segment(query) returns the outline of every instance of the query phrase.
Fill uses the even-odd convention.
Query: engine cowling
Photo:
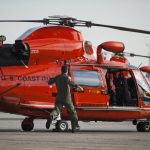
[[[29,61],[28,65],[44,64],[48,64],[51,62],[58,60],[60,61],[74,59],[79,57],[83,57],[84,53],[83,44],[83,40],[82,36],[80,32],[72,28],[63,26],[48,26],[34,29],[36,28],[31,29],[18,38],[16,41],[22,41],[22,43],[28,44],[30,48],[30,54]]]

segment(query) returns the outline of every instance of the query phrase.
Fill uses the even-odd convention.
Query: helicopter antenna
[[[47,18],[45,18],[41,20],[0,20],[1,24],[3,22],[24,22],[39,23],[43,23],[45,25],[57,25],[73,27],[77,26],[84,27],[90,27],[94,26],[99,27],[103,27],[113,29],[124,31],[139,33],[146,34],[150,34],[150,31],[146,30],[137,29],[133,28],[124,27],[120,26],[115,26],[102,24],[94,23],[90,21],[80,20],[77,19],[72,17],[66,16],[54,15],[56,16],[50,16]]]
[[[141,67],[142,63],[140,63],[140,66],[139,64],[138,69]]]

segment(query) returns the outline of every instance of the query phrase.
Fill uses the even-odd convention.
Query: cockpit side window
[[[98,87],[102,86],[102,79],[99,75],[98,71],[82,70],[74,69],[73,72],[75,83],[83,86],[87,86]]]

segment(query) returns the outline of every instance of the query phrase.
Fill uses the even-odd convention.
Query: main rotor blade
[[[47,25],[47,23],[48,25],[50,21],[48,21],[50,20],[45,18],[42,20],[0,20],[0,22],[25,22],[38,23],[42,23]]]
[[[150,34],[150,31],[138,29],[130,28],[118,26],[114,26],[101,24],[91,23],[91,26],[95,26],[104,27],[108,28],[115,29],[123,31],[133,32],[146,34]]]
[[[132,28],[117,26],[108,25],[93,23],[90,21],[78,20],[75,18],[70,18],[72,17],[67,18],[63,17],[65,18],[59,18],[59,16],[53,16],[55,17],[50,17],[50,19],[43,18],[45,19],[41,20],[0,20],[0,22],[28,22],[39,23],[43,23],[45,25],[49,24],[54,25],[62,25],[74,27],[75,26],[91,27],[93,26],[102,27],[114,29],[124,31],[139,33],[146,34],[150,34],[150,31],[146,30],[144,30]]]
[[[33,22],[42,23],[44,21],[42,20],[0,20],[0,22]]]

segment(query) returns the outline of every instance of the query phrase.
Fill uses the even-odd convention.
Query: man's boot
[[[49,129],[53,119],[52,116],[49,115],[49,116],[46,123],[46,128]]]
[[[80,127],[78,123],[76,127],[72,127],[72,133],[76,133],[75,132],[80,130]]]

